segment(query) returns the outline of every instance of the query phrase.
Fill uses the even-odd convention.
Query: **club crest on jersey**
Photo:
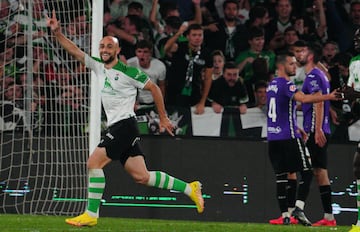
[[[117,74],[114,79],[115,80],[119,80],[119,75]]]
[[[289,88],[290,91],[293,92],[296,90],[296,86],[294,85],[290,85]]]

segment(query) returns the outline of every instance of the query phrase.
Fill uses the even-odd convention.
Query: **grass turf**
[[[306,232],[304,231],[321,232],[325,231],[338,232],[349,231],[352,226],[322,227],[306,227],[299,225],[284,226],[254,223],[240,223],[185,221],[164,220],[150,219],[138,219],[116,218],[100,218],[96,227],[76,227],[68,225],[64,222],[65,217],[61,216],[38,216],[26,215],[0,214],[0,232],[38,232],[49,231],[53,232],[78,231],[105,232],[109,231],[120,232],[261,232]]]

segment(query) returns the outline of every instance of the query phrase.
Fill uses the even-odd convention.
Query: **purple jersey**
[[[323,94],[330,94],[330,84],[325,74],[318,68],[313,68],[307,75],[304,82],[302,90],[305,94],[312,94],[320,91]],[[302,109],[304,117],[303,123],[303,127],[306,133],[315,132],[315,120],[314,103],[302,103]],[[323,132],[327,134],[331,134],[329,120],[330,101],[324,101],[324,117],[322,127]]]
[[[298,91],[294,83],[289,81],[282,77],[278,77],[271,81],[267,89],[267,105],[268,109],[267,118],[267,141],[280,140],[285,140],[297,138],[300,138],[301,136],[298,131],[296,115],[296,103],[293,98],[294,94]]]

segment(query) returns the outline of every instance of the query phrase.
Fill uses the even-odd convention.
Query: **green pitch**
[[[207,222],[191,221],[156,220],[144,219],[107,218],[100,218],[97,226],[93,227],[75,227],[68,225],[64,222],[65,217],[61,216],[36,216],[22,215],[0,214],[0,232],[41,232],[48,231],[53,232],[80,231],[103,232],[108,232],[112,231],[117,232],[261,232],[303,232],[307,231],[316,232],[322,232],[326,231],[333,232],[345,232],[350,230],[351,226],[338,226],[334,228],[327,227],[305,227],[300,225],[282,226],[274,226],[266,224],[244,223]]]

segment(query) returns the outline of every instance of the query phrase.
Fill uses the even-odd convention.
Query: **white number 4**
[[[271,97],[273,98],[270,98],[269,105],[268,113],[268,117],[272,119],[272,122],[276,122],[277,115],[276,112],[276,103],[275,98]]]

